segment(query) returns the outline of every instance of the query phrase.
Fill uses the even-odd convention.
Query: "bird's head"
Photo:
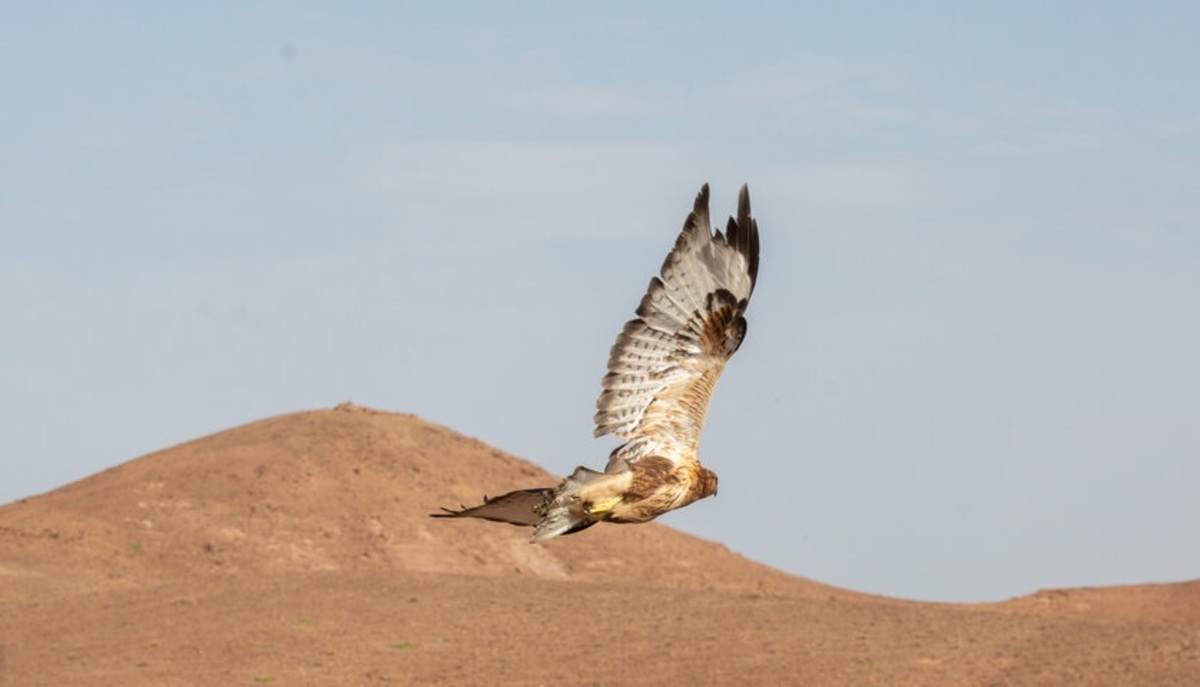
[[[716,496],[718,489],[718,478],[717,474],[705,468],[701,468],[699,475],[700,494],[700,498],[705,498],[709,496]]]

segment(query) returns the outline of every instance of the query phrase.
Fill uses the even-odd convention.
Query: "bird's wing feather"
[[[431,514],[432,517],[470,517],[525,526],[534,526],[539,522],[546,506],[554,490],[549,488],[536,488],[515,491],[489,499],[485,497],[483,504],[471,508],[464,507],[459,510],[454,510],[443,508],[444,512]]]
[[[464,506],[459,510],[443,508],[441,513],[432,513],[431,517],[457,518],[462,517],[476,518],[522,526],[532,526],[541,531],[547,516],[552,508],[557,489],[553,488],[534,488],[514,491],[492,498],[485,497],[482,505],[468,508]],[[567,535],[581,531],[595,524],[595,520],[569,519],[563,526],[554,531],[552,536]],[[534,541],[548,537],[535,535]]]
[[[637,318],[627,323],[612,347],[595,418],[595,435],[612,434],[629,442],[676,449],[667,453],[694,457],[713,389],[726,363],[739,346],[746,332],[744,313],[756,281],[759,251],[757,225],[751,214],[748,189],[743,185],[739,197],[737,219],[730,217],[725,234],[711,229],[708,208],[709,191],[706,183],[701,190],[675,244],[636,310]],[[635,451],[624,458],[633,462],[638,457]]]

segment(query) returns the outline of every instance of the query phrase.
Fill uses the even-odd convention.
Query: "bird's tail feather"
[[[605,474],[583,467],[577,467],[575,471],[558,486],[546,507],[543,515],[537,526],[530,542],[535,543],[558,536],[578,532],[596,523],[597,520],[587,517],[582,511],[578,503],[577,492],[583,486],[596,479],[601,478]]]

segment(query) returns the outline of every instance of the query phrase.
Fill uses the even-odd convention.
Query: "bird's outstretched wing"
[[[746,334],[745,310],[755,285],[759,258],[759,238],[746,186],[741,187],[736,218],[730,217],[725,232],[711,230],[708,206],[709,190],[706,183],[699,193],[675,245],[663,263],[659,277],[653,278],[636,312],[637,318],[627,322],[612,348],[595,417],[595,436],[610,434],[626,440],[629,450],[619,457],[622,462],[633,462],[647,451],[668,448],[667,454],[694,462],[711,395],[726,362],[738,348]]]
[[[484,497],[484,503],[474,507],[463,507],[459,510],[443,508],[441,513],[433,513],[430,517],[470,517],[522,526],[535,526],[539,524],[553,500],[555,488],[533,488],[514,491],[491,498]],[[595,522],[585,521],[569,527],[563,534],[571,534],[590,527]]]
[[[464,506],[459,510],[443,508],[444,512],[431,514],[432,517],[471,517],[523,526],[534,526],[540,521],[553,490],[552,488],[534,488],[515,491],[489,499],[485,495],[483,504],[469,508]]]

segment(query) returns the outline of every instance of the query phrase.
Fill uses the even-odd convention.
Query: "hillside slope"
[[[702,540],[657,524],[601,528],[531,546],[527,530],[493,523],[429,519],[439,505],[476,501],[484,492],[553,483],[555,478],[527,462],[418,418],[343,405],[335,409],[291,414],[258,421],[151,454],[40,496],[0,507],[0,684],[261,684],[275,681],[326,684],[558,684],[914,684],[931,685],[1128,684],[1193,685],[1200,672],[1200,582],[1044,592],[998,605],[925,604],[857,594],[779,572]]]

